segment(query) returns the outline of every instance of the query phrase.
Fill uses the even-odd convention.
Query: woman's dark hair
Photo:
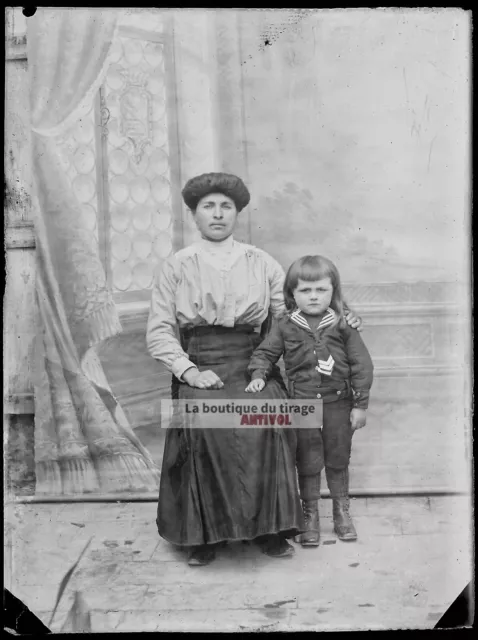
[[[183,200],[188,207],[193,211],[195,211],[200,200],[204,197],[211,193],[220,193],[230,198],[234,201],[237,211],[240,212],[243,208],[247,206],[250,200],[250,193],[242,180],[235,175],[223,173],[208,173],[191,178],[186,184],[182,191]]]
[[[343,300],[339,273],[334,263],[329,259],[319,255],[308,255],[297,260],[291,265],[286,274],[283,291],[286,308],[290,311],[294,310],[297,306],[293,295],[294,290],[297,288],[299,279],[309,282],[330,278],[333,289],[333,293],[330,307],[337,313],[337,323],[340,327],[344,327],[345,323],[344,316],[344,304]]]

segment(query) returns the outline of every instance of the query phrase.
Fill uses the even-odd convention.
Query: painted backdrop
[[[91,218],[92,241],[97,243],[124,331],[97,348],[108,380],[137,435],[159,464],[165,435],[158,421],[160,400],[169,394],[170,376],[146,351],[145,332],[153,267],[196,237],[193,223],[179,196],[183,183],[192,176],[207,171],[231,171],[243,176],[252,193],[251,205],[241,213],[237,237],[266,249],[285,266],[305,253],[322,253],[333,259],[340,269],[348,302],[365,320],[364,336],[377,368],[367,427],[355,437],[351,481],[353,491],[449,491],[466,488],[469,479],[470,365],[470,192],[468,143],[470,130],[470,31],[466,12],[451,9],[323,10],[129,10],[123,13],[110,71],[86,118],[65,142],[65,153],[71,155],[71,180],[89,188],[78,191]],[[31,302],[34,242],[27,197],[8,204],[9,226],[10,301],[7,306],[13,332],[8,340],[9,412],[18,415],[32,413],[31,346],[35,332],[35,309]],[[9,60],[9,96],[17,106],[6,114],[12,181],[29,187],[30,179],[27,106],[20,96],[28,94],[26,60],[19,41]],[[84,165],[75,161],[94,154],[96,161],[86,179]],[[18,451],[27,449],[20,438]]]

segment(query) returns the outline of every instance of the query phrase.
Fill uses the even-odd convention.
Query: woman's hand
[[[353,408],[350,416],[351,426],[353,431],[363,428],[366,424],[366,410],[358,408]]]
[[[363,329],[362,325],[363,321],[362,321],[361,317],[355,315],[353,312],[349,311],[345,317],[345,318],[347,322],[350,326],[358,331],[362,331]]]
[[[193,367],[184,372],[182,376],[183,379],[189,386],[206,389],[219,389],[225,385],[221,380],[212,370],[208,370],[200,372],[197,368]]]
[[[265,383],[263,379],[259,378],[257,378],[252,380],[246,388],[245,391],[248,392],[259,392],[265,387]]]

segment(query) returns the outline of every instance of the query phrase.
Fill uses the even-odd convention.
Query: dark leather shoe
[[[263,553],[271,557],[277,558],[284,557],[288,557],[294,554],[295,550],[292,545],[289,544],[286,539],[276,534],[265,537],[258,542]]]
[[[334,530],[340,540],[347,541],[353,541],[357,540],[357,534],[353,522],[349,513],[349,499],[346,498],[333,499],[333,512]]]
[[[320,545],[320,525],[319,518],[318,501],[303,501],[303,508],[306,531],[299,536],[299,541],[302,546],[310,546],[315,547]]]
[[[215,559],[216,553],[215,546],[211,545],[201,545],[199,546],[193,547],[189,553],[188,564],[191,566],[204,566],[211,563]]]

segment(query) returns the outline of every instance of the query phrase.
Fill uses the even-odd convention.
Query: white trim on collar
[[[311,330],[309,325],[307,321],[302,316],[299,309],[298,309],[290,314],[290,319],[298,325],[306,329]]]
[[[318,329],[323,328],[330,325],[334,323],[336,318],[336,314],[334,310],[329,307],[326,313],[320,323]]]
[[[300,310],[297,309],[291,313],[289,317],[294,322],[299,326],[308,330],[311,331],[310,326],[305,318],[301,314]],[[317,328],[317,330],[322,329],[329,325],[333,324],[336,318],[336,314],[334,310],[329,307]]]

